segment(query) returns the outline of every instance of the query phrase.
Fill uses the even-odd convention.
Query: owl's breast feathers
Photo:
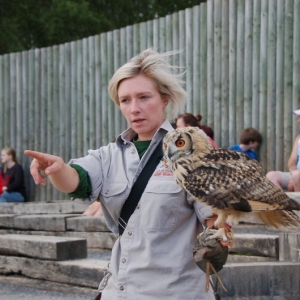
[[[260,164],[249,156],[233,150],[220,148],[215,148],[205,155],[200,157],[196,155],[189,157],[179,159],[173,167],[174,175],[180,185],[196,199],[209,205],[217,209],[229,209],[244,212],[274,210],[300,210],[300,204],[288,197],[285,193],[266,178]]]

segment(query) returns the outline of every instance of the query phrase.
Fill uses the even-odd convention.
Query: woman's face
[[[164,120],[164,110],[170,100],[163,99],[158,91],[155,83],[145,75],[141,74],[131,78],[125,79],[119,84],[118,91],[118,96],[120,104],[120,108],[122,113],[131,127],[138,135],[138,140],[151,140],[157,130]]]
[[[5,150],[2,150],[1,153],[1,162],[4,164],[11,160],[12,160],[12,156],[8,154],[7,153]]]
[[[188,126],[184,123],[183,118],[178,118],[176,122],[176,128],[183,128]]]

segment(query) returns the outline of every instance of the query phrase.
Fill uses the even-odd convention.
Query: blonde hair
[[[175,118],[179,111],[184,105],[186,101],[186,92],[183,87],[184,83],[182,79],[183,74],[178,73],[179,68],[170,64],[169,60],[170,56],[179,53],[175,51],[163,53],[158,53],[152,49],[148,49],[134,57],[128,62],[122,66],[115,72],[108,85],[108,92],[112,100],[120,107],[118,96],[118,88],[121,81],[142,74],[153,80],[157,87],[158,91],[164,99],[168,99],[170,101],[167,109],[167,116],[172,119]]]

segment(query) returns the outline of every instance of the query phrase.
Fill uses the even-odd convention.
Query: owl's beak
[[[170,160],[171,158],[174,154],[169,147],[168,151],[167,156]]]

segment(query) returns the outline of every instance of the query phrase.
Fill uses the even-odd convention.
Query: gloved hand
[[[195,260],[199,268],[204,272],[206,272],[206,263],[209,261],[213,266],[217,272],[221,270],[225,264],[228,256],[228,247],[222,245],[218,239],[207,239],[208,236],[215,234],[217,230],[208,228],[201,233],[197,236],[197,240],[194,246],[193,251],[194,260]],[[213,270],[211,270],[209,274],[213,274]]]
[[[217,282],[221,282],[220,283],[225,291],[226,289],[220,277],[217,272],[221,271],[225,264],[228,256],[228,252],[229,246],[221,244],[220,239],[216,238],[208,239],[208,237],[216,233],[218,231],[207,227],[204,231],[197,236],[197,240],[194,246],[193,251],[193,256],[196,263],[201,270],[206,273],[206,284],[205,291],[209,291],[209,284],[210,282],[209,275],[215,274],[217,278]],[[231,245],[233,240],[231,229],[226,230],[226,234]],[[216,289],[213,285],[214,290]]]

